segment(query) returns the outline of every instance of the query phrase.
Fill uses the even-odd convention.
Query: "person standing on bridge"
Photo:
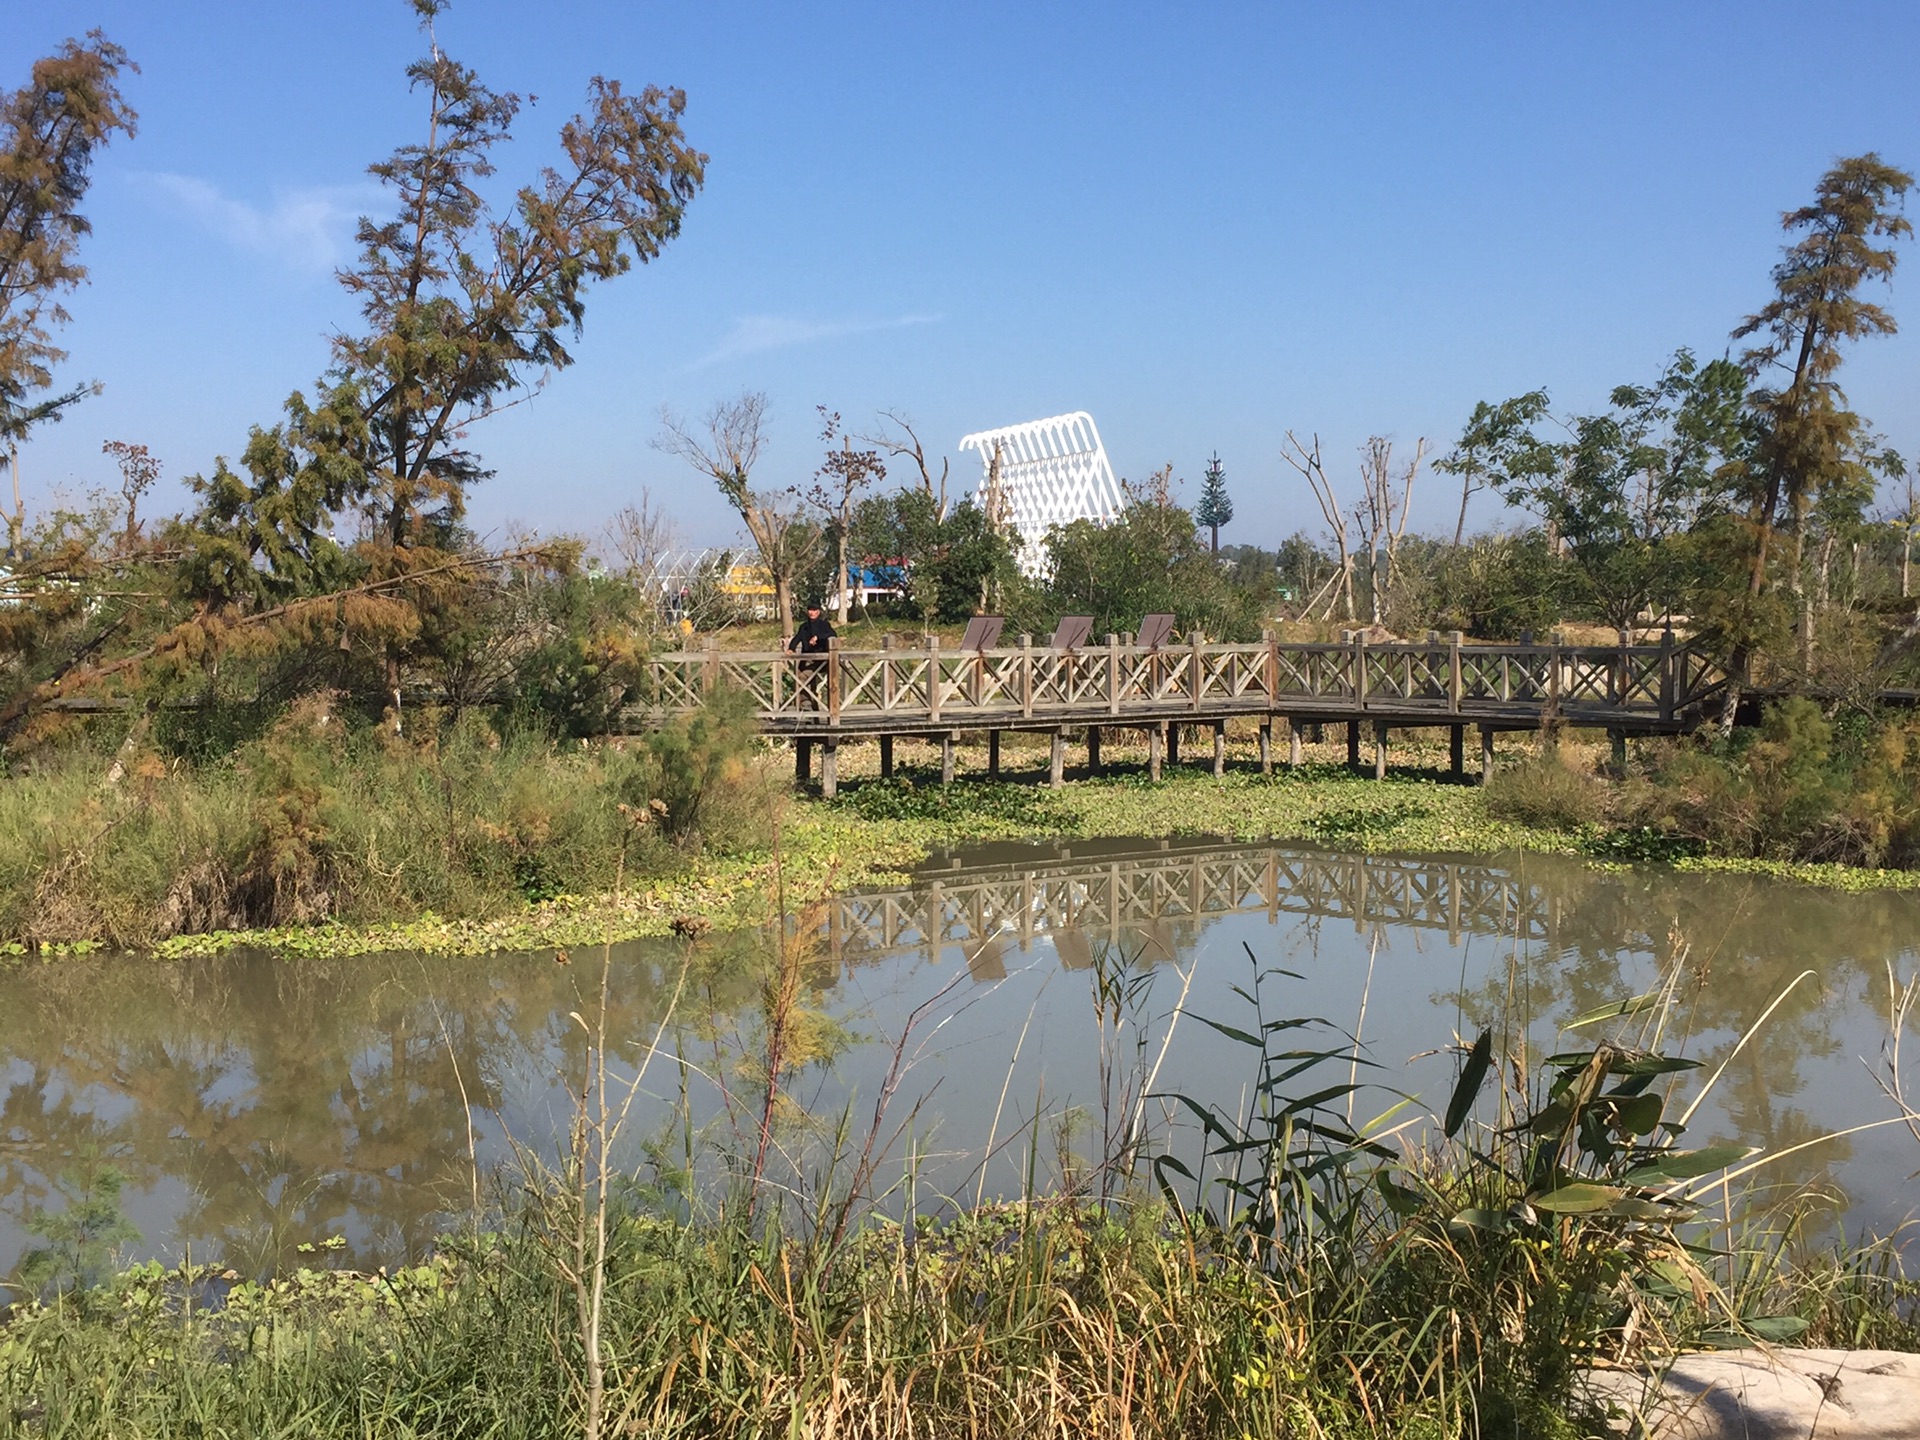
[[[822,615],[819,600],[809,600],[806,609],[806,619],[789,640],[787,648],[803,657],[798,666],[799,700],[804,708],[819,710],[822,704],[821,689],[825,671],[825,656],[836,633],[831,624]]]

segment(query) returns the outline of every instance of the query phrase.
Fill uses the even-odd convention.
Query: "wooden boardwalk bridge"
[[[1331,853],[1303,847],[1168,843],[1164,850],[1121,855],[1045,858],[1026,863],[925,871],[909,888],[837,895],[826,901],[814,938],[821,952],[844,970],[916,951],[932,963],[949,947],[957,947],[979,981],[1002,978],[1009,946],[1027,952],[1037,938],[1049,942],[1069,970],[1091,966],[1097,948],[1147,964],[1174,959],[1210,919],[1236,914],[1325,919],[1365,926],[1383,924],[1444,932],[1456,946],[1465,934],[1495,935],[1553,945],[1560,925],[1557,900],[1504,867],[1470,859],[1441,861]]]
[[[1249,717],[1257,721],[1261,770],[1271,770],[1276,722],[1285,721],[1295,764],[1303,727],[1346,724],[1350,763],[1359,764],[1362,728],[1373,727],[1375,774],[1385,775],[1389,729],[1449,727],[1453,771],[1464,775],[1464,730],[1479,726],[1482,775],[1491,767],[1493,735],[1501,731],[1538,729],[1549,722],[1604,729],[1615,735],[1676,733],[1696,726],[1726,690],[1726,673],[1705,655],[1668,637],[1658,644],[1566,645],[1557,643],[1467,644],[1457,635],[1420,642],[1370,643],[1363,637],[1332,643],[1208,643],[1197,635],[1183,643],[1144,647],[1123,636],[1072,649],[1032,644],[980,650],[942,648],[936,636],[913,648],[893,645],[804,657],[783,651],[688,650],[651,657],[622,717],[626,728],[645,728],[698,706],[722,688],[745,693],[757,710],[762,732],[794,739],[799,778],[810,778],[812,749],[820,748],[822,792],[835,792],[838,746],[854,739],[879,739],[882,774],[891,774],[893,739],[918,736],[941,744],[943,782],[954,777],[954,747],[963,731],[988,735],[989,772],[997,775],[1002,732],[1038,732],[1052,735],[1051,782],[1061,784],[1069,736],[1084,735],[1090,768],[1098,769],[1103,732],[1145,731],[1150,774],[1176,759],[1181,727],[1211,727],[1215,773],[1224,767],[1226,723]]]

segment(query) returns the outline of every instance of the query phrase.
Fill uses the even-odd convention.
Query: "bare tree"
[[[610,518],[605,533],[605,545],[622,572],[642,583],[657,578],[664,562],[678,546],[678,527],[659,505],[653,501],[649,490],[642,486],[638,502],[623,507]]]
[[[950,461],[943,456],[938,479],[934,478],[922,443],[909,419],[897,410],[880,411],[880,426],[872,432],[855,437],[863,444],[873,447],[896,459],[907,458],[913,461],[923,490],[933,505],[935,522],[945,523],[949,508],[947,485]]]
[[[643,486],[637,503],[624,506],[609,519],[602,541],[610,559],[617,565],[619,574],[643,595],[656,618],[666,615],[668,568],[678,542],[677,526]]]
[[[1303,445],[1292,431],[1287,430],[1281,456],[1306,480],[1323,515],[1336,546],[1338,568],[1321,592],[1327,597],[1322,619],[1331,618],[1336,604],[1343,604],[1343,619],[1354,620],[1353,574],[1354,564],[1348,541],[1347,519],[1342,506],[1324,469],[1319,438],[1314,434],[1309,445]],[[1305,603],[1301,614],[1306,615],[1321,597],[1317,594]]]
[[[1920,488],[1915,484],[1920,478],[1920,466],[1906,472],[1904,504],[1893,516],[1892,524],[1900,539],[1900,595],[1903,600],[1911,596],[1910,584],[1911,564],[1916,536],[1920,536]]]
[[[849,614],[849,582],[848,545],[854,507],[860,492],[885,478],[887,468],[875,449],[854,450],[851,435],[842,432],[840,414],[816,405],[823,422],[821,438],[829,447],[812,485],[802,495],[835,525],[837,550],[835,610],[844,624]],[[836,436],[842,441],[840,449],[831,448]]]
[[[140,499],[157,481],[161,472],[161,462],[152,456],[146,445],[119,441],[108,441],[103,444],[102,451],[115,457],[122,476],[121,494],[125,509],[123,545],[129,550],[137,543],[139,536],[137,508]]]
[[[802,516],[798,500],[790,492],[772,493],[753,490],[749,478],[763,448],[767,398],[762,392],[744,392],[734,400],[716,402],[702,421],[705,434],[699,434],[668,411],[662,411],[663,431],[655,440],[656,448],[685,460],[691,467],[713,479],[727,502],[736,510],[755,545],[772,584],[783,638],[793,634],[793,583],[812,558],[820,532]]]
[[[1362,496],[1354,511],[1369,564],[1371,618],[1375,624],[1384,622],[1391,594],[1398,546],[1407,525],[1412,487],[1428,448],[1424,436],[1417,441],[1413,456],[1399,475],[1397,496],[1390,438],[1371,435],[1361,448]]]

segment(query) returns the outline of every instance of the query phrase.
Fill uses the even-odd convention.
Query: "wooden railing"
[[[1727,687],[1724,670],[1686,645],[1463,644],[1458,637],[1437,642],[1372,644],[1362,639],[1329,643],[1208,643],[1197,636],[1185,643],[1147,650],[1110,637],[1106,644],[1065,652],[1031,644],[975,652],[942,647],[936,636],[917,648],[833,649],[824,656],[804,657],[782,651],[683,650],[650,658],[627,710],[628,722],[645,726],[699,705],[723,687],[744,693],[769,729],[825,725],[856,729],[1146,723],[1196,716],[1271,713],[1513,720],[1551,712],[1600,724],[1608,718],[1670,725],[1697,714]]]

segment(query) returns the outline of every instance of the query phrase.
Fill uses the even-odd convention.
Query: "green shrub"
[[[1649,784],[1634,788],[1623,807],[1640,826],[1733,857],[1905,866],[1920,862],[1920,725],[1910,719],[1835,726],[1811,699],[1796,697],[1768,707],[1759,730],[1724,744],[1687,744],[1674,747],[1656,760]]]

